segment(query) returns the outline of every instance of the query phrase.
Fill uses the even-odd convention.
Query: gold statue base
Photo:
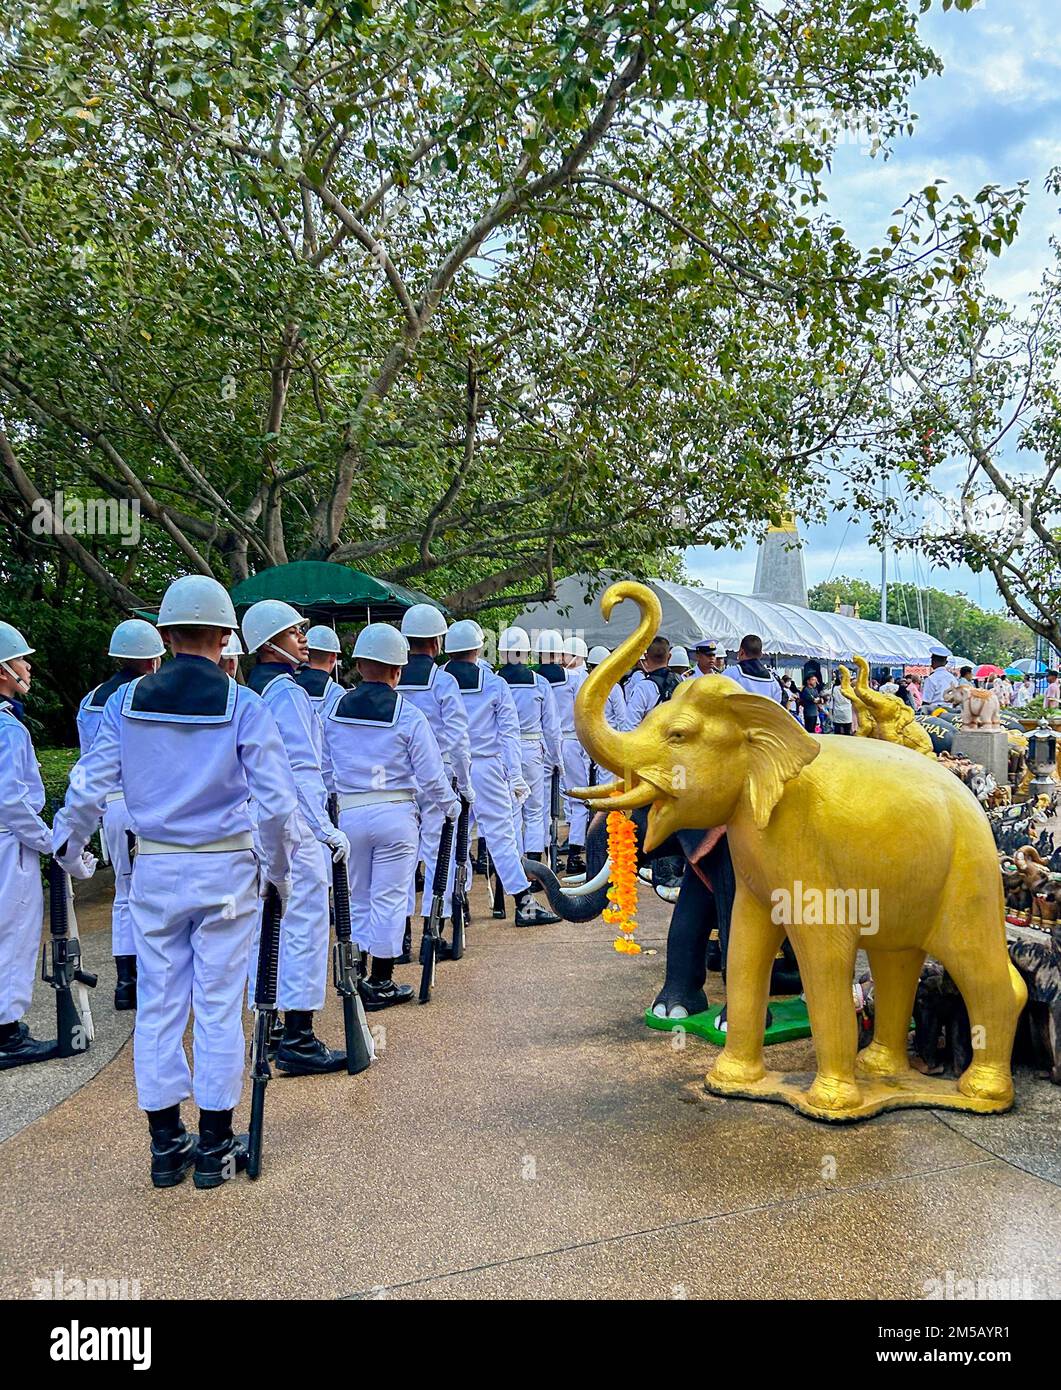
[[[723,1081],[707,1077],[704,1084],[707,1091],[716,1096],[786,1104],[809,1118],[833,1124],[856,1123],[887,1111],[910,1108],[931,1108],[957,1110],[982,1114],[1004,1113],[1012,1108],[1014,1098],[992,1099],[967,1096],[959,1092],[957,1079],[929,1078],[911,1069],[908,1073],[891,1077],[858,1077],[860,1103],[840,1109],[828,1109],[817,1106],[808,1100],[807,1091],[814,1079],[814,1073],[784,1073],[771,1070],[755,1082]]]

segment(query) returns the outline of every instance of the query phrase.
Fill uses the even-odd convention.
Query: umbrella
[[[1014,663],[1014,667],[1022,672],[1022,674],[1041,674],[1045,673],[1047,669],[1046,665],[1031,658],[1027,658]]]
[[[1004,673],[1007,677],[1014,678],[1022,678],[1025,673],[1020,667],[1012,665],[1004,669]]]
[[[976,679],[981,679],[998,676],[1003,674],[1002,668],[990,663],[980,665],[974,672]]]
[[[975,665],[972,661],[966,658],[953,656],[947,664],[952,669],[959,671],[967,666],[971,668]]]

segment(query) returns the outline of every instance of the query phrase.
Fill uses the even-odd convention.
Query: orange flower
[[[622,934],[613,944],[617,951],[627,954],[640,953],[641,948],[629,938],[636,928],[638,894],[636,828],[626,812],[609,812],[607,823],[608,848],[612,869],[612,876],[607,895],[610,905],[602,915],[609,925],[617,926]]]

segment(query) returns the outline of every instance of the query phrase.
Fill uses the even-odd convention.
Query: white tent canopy
[[[641,580],[656,593],[662,608],[661,632],[673,643],[689,647],[705,637],[714,640],[728,652],[735,653],[744,634],[755,633],[762,637],[764,654],[779,659],[850,660],[856,652],[875,664],[929,665],[931,647],[940,645],[933,635],[906,627],[860,619],[655,579]],[[614,647],[634,630],[638,616],[635,605],[625,602],[615,608],[610,622],[603,621],[598,597],[613,580],[632,577],[615,573],[570,576],[558,582],[556,601],[526,610],[517,623],[534,634],[547,627],[582,636],[588,644]]]

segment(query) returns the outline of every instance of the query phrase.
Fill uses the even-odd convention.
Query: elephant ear
[[[766,827],[787,783],[819,755],[820,745],[778,702],[761,696],[743,693],[727,697],[727,704],[744,730],[749,750],[749,774],[748,793],[755,825],[761,830]]]

